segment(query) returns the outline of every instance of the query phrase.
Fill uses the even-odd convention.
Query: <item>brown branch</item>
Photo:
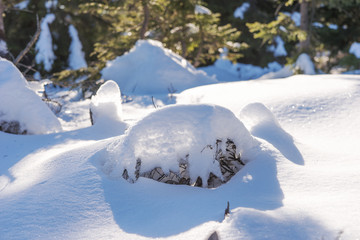
[[[16,58],[14,62],[15,65],[18,65],[21,60],[28,52],[30,50],[37,40],[40,34],[41,29],[40,26],[39,19],[38,15],[36,15],[37,25],[37,29],[35,34],[32,38],[31,40],[27,45],[25,49],[20,52],[20,53]]]

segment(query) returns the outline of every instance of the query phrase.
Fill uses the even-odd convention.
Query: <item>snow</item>
[[[295,26],[300,26],[301,22],[301,14],[298,12],[293,12],[291,13],[287,12],[283,12],[283,14],[284,14],[291,17],[292,21],[293,20],[295,24]]]
[[[15,5],[14,7],[18,9],[23,10],[27,8],[30,1],[31,0],[25,0],[16,4]]]
[[[189,171],[191,183],[195,183],[198,175],[204,180],[209,178],[210,171],[222,179],[219,163],[213,159],[215,152],[215,148],[208,148],[209,145],[215,145],[217,139],[224,141],[229,138],[234,141],[238,151],[243,157],[249,161],[251,160],[251,150],[256,144],[244,126],[235,116],[232,112],[222,107],[210,105],[193,105],[185,106],[177,105],[165,107],[148,115],[129,130],[124,137],[119,138],[115,143],[108,148],[109,160],[104,163],[105,172],[116,178],[121,178],[124,168],[128,171],[130,178],[135,179],[135,167],[137,159],[141,159],[141,172],[146,172],[150,171],[156,167],[161,167],[163,171],[168,173],[169,171],[178,172],[180,158],[185,160],[187,155],[189,155],[188,159]],[[224,143],[221,147],[223,152],[226,151]],[[203,181],[205,188],[208,182]]]
[[[352,43],[352,44],[349,50],[349,53],[353,54],[358,58],[360,58],[360,43],[356,42]]]
[[[122,112],[121,97],[121,93],[117,83],[111,80],[109,80],[102,84],[95,95],[91,99],[90,110],[92,114],[93,123],[95,124],[99,122],[102,124],[108,124],[109,121],[122,121]]]
[[[295,68],[298,68],[303,71],[304,74],[315,74],[315,67],[312,61],[311,60],[310,56],[305,53],[301,53],[303,54],[300,54],[295,64]]]
[[[280,36],[276,36],[274,40],[276,44],[276,48],[274,45],[270,45],[267,50],[274,53],[274,57],[276,57],[287,56],[287,52],[285,48],[285,44],[283,40],[282,40]]]
[[[4,54],[8,53],[7,45],[5,41],[1,40],[0,41],[0,53]]]
[[[195,14],[201,14],[210,15],[212,14],[211,10],[210,10],[207,8],[203,6],[199,5],[195,5]]]
[[[154,101],[158,108],[153,108],[151,96],[143,95],[132,96],[130,101],[122,104],[121,121],[109,121],[105,124],[90,125],[89,114],[90,100],[77,101],[74,90],[55,88],[50,93],[63,101],[63,107],[59,117],[65,131],[41,135],[16,135],[0,132],[0,239],[186,239],[207,239],[215,230],[221,239],[340,239],[349,240],[360,238],[359,222],[360,216],[360,183],[359,170],[360,113],[356,110],[360,103],[360,75],[323,75],[297,75],[281,79],[262,79],[212,84],[191,88],[175,94],[172,106],[166,106],[165,98],[156,97]],[[205,144],[219,134],[235,135],[248,162],[229,182],[215,189],[196,188],[183,185],[170,185],[143,178],[131,184],[118,175],[115,170],[127,160],[133,165],[132,157],[124,155],[109,159],[109,153],[118,153],[122,151],[133,155],[134,149],[150,151],[147,166],[159,163],[171,167],[174,159],[159,162],[161,156],[176,156],[174,146],[165,143],[167,137],[170,143],[176,141],[194,151],[196,145],[187,140],[196,140],[199,146]],[[0,108],[6,108],[8,104],[14,112],[14,104],[24,101],[33,109],[41,105],[39,97],[29,89],[23,77],[10,62],[2,59],[0,66]],[[95,98],[100,102],[115,103],[104,99],[113,94],[117,100],[120,94],[114,82],[107,81]],[[173,63],[172,54],[160,47],[149,59],[156,59],[168,53],[159,70],[166,72]],[[137,75],[138,79],[148,79],[147,64],[129,71],[128,76]],[[201,170],[195,165],[196,174],[204,174],[213,167],[207,157],[207,167]],[[224,211],[229,200],[231,213],[224,220]],[[190,128],[183,139],[176,131],[183,133],[186,126]],[[148,59],[149,55],[144,51],[138,55]],[[124,122],[131,126],[124,134]],[[43,127],[37,114],[37,127]],[[305,56],[301,62],[310,63]],[[160,138],[150,134],[164,134]],[[127,144],[128,149],[117,149]],[[242,134],[243,138],[236,133],[237,128]],[[99,107],[100,111],[111,109]]]
[[[85,58],[84,53],[82,50],[82,45],[78,36],[78,33],[75,27],[71,24],[70,26],[69,24],[69,34],[71,38],[71,42],[69,50],[70,53],[68,63],[69,61],[69,67],[74,70],[87,67],[87,64]]]
[[[44,69],[49,72],[52,68],[52,64],[53,64],[56,57],[53,51],[52,39],[51,34],[49,27],[49,23],[50,25],[55,19],[55,15],[51,13],[49,13],[42,19],[41,24],[41,30],[39,38],[35,46],[35,48],[37,52],[35,59],[37,64],[42,64],[44,65]]]
[[[31,90],[27,82],[18,69],[10,62],[4,59],[0,58],[0,102],[2,103],[0,106],[0,120],[8,122],[17,121],[20,123],[21,132],[25,130],[31,134],[43,134],[61,131],[61,126],[59,121],[42,100],[37,96],[35,92]]]
[[[51,12],[49,11],[53,8],[57,8],[56,7],[58,4],[58,0],[49,0],[45,1],[45,6],[47,10],[47,12]]]
[[[244,15],[248,9],[249,9],[250,5],[248,2],[244,2],[240,7],[236,8],[236,11],[235,9],[233,16],[234,14],[235,19],[236,18],[244,19]]]
[[[270,62],[267,67],[263,68],[249,64],[237,63],[234,64],[224,56],[216,60],[214,64],[209,66],[203,67],[198,68],[205,72],[210,76],[215,76],[218,81],[223,82],[229,82],[243,80],[255,79],[261,77],[261,76],[270,72],[275,72],[279,71],[282,67],[279,63],[275,62]]]
[[[333,30],[338,30],[338,25],[334,24],[329,24],[328,27]]]
[[[296,62],[292,65],[288,65],[277,71],[270,72],[260,77],[259,79],[269,79],[284,78],[292,76],[298,70],[302,70],[300,71],[304,74],[312,75],[316,73],[314,64],[312,63],[310,56],[305,53],[301,53],[303,54],[300,54]]]
[[[180,56],[174,53],[170,50],[163,47],[162,43],[154,40],[138,40],[134,48],[122,56],[118,57],[111,61],[107,62],[106,66],[102,71],[102,77],[106,80],[115,80],[124,94],[134,95],[138,94],[166,94],[174,91],[179,92],[191,87],[208,84],[216,83],[217,81],[207,76],[204,72],[197,70],[186,60]]]

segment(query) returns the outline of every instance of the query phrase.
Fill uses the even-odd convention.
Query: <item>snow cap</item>
[[[26,80],[19,70],[9,61],[0,57],[0,121],[10,122],[15,121],[19,122],[20,126],[20,131],[26,131],[31,134],[44,134],[53,132],[57,132],[62,130],[61,124],[57,118],[35,92],[31,90]]]
[[[120,89],[116,82],[112,81],[113,80],[109,80],[102,84],[95,95],[91,98],[90,111],[91,109],[93,123],[99,122],[104,120],[108,120],[121,121],[122,119],[122,115],[121,94]]]

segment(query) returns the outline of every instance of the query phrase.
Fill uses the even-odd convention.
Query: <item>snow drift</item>
[[[180,56],[174,53],[170,50],[163,47],[162,43],[152,40],[139,40],[134,47],[127,53],[113,60],[108,62],[106,67],[102,71],[102,77],[106,80],[112,80],[116,81],[124,94],[163,94],[179,92],[189,88],[201,85],[216,83],[216,80],[207,76],[204,72],[196,70],[189,62]]]
[[[226,152],[225,143],[227,139],[231,139],[235,144],[237,153],[241,155],[246,162],[249,158],[245,153],[255,146],[255,141],[239,119],[229,110],[220,106],[210,105],[178,105],[165,107],[150,114],[135,125],[122,137],[115,141],[108,149],[108,156],[109,160],[104,164],[104,171],[116,178],[123,176],[125,169],[131,180],[137,179],[135,171],[139,171],[137,164],[141,161],[140,173],[145,173],[157,167],[161,167],[164,172],[179,172],[179,163],[186,161],[191,184],[195,182],[199,176],[202,180],[203,186],[207,187],[207,182],[203,180],[208,179],[211,173],[222,179],[222,174],[220,169],[219,162],[214,159],[216,148],[220,148],[222,152]],[[222,141],[214,147],[217,140]]]
[[[3,125],[1,130],[11,132],[9,128],[16,128],[16,132],[20,133],[39,134],[43,134],[61,131],[61,125],[59,121],[43,101],[39,98],[35,92],[31,90],[26,80],[20,72],[12,63],[0,57],[0,125]]]

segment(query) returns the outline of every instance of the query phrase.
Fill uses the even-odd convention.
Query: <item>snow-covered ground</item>
[[[166,94],[132,96],[132,100],[119,106],[107,98],[105,93],[120,94],[119,89],[109,88],[116,82],[110,82],[103,86],[92,100],[77,101],[75,92],[56,90],[51,94],[64,104],[58,116],[64,131],[42,135],[16,135],[0,132],[0,239],[207,239],[215,230],[221,239],[360,239],[360,233],[360,165],[358,161],[360,157],[360,112],[356,110],[360,103],[360,75],[298,75],[281,79],[264,79],[219,83],[192,88],[170,96]],[[108,173],[119,165],[134,164],[128,157],[138,149],[150,151],[152,165],[163,156],[176,156],[176,150],[194,152],[199,144],[204,145],[209,136],[220,135],[224,133],[250,145],[239,149],[247,164],[228,182],[215,189],[165,184],[141,177],[134,183],[130,183],[117,174]],[[115,160],[108,156],[116,146],[127,147],[126,151],[116,151]],[[95,112],[95,124],[91,127],[89,109],[91,105]],[[224,212],[228,201],[230,205],[230,213],[224,220]],[[166,136],[166,131],[175,138],[157,139]],[[195,145],[186,142],[192,135]],[[201,126],[201,116],[209,127]],[[147,79],[145,74],[141,79],[138,71],[136,80]],[[180,106],[168,107],[169,102]],[[127,124],[130,128],[124,133],[124,128]],[[136,136],[140,137],[141,142],[136,143]],[[98,118],[107,114],[113,117]],[[191,66],[182,66],[192,70]]]

